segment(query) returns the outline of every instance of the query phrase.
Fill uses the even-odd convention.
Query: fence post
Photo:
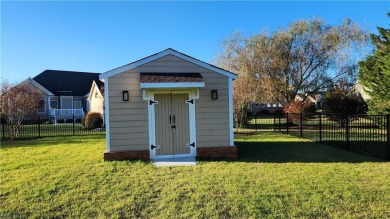
[[[386,133],[387,137],[387,159],[390,160],[390,114],[387,114],[386,117],[386,123],[387,123],[386,125],[387,129]]]
[[[302,139],[303,135],[303,113],[300,113],[300,136]]]
[[[273,131],[277,130],[276,129],[276,113],[274,113],[273,116]]]
[[[288,113],[286,113],[286,134],[289,134],[289,122]]]
[[[347,149],[349,150],[350,143],[350,139],[348,138],[350,138],[349,133],[349,117],[347,113],[346,116],[346,137]]]
[[[279,128],[279,132],[281,132],[281,115],[279,112],[278,118]]]
[[[256,133],[258,128],[257,125],[257,119],[256,114],[258,113],[254,113],[255,123],[255,127]]]
[[[2,139],[5,139],[5,122],[3,122],[2,125]]]
[[[75,117],[73,113],[73,136],[75,136]]]
[[[322,115],[323,114],[319,113],[319,142],[322,142]]]
[[[40,119],[40,115],[38,115],[38,136],[40,139],[41,135],[41,127],[40,122],[41,124]]]

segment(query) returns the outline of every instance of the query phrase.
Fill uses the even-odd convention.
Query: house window
[[[53,109],[58,109],[58,100],[51,100],[50,103],[50,108]]]
[[[45,101],[44,100],[40,100],[39,103],[38,109],[37,112],[40,113],[45,113],[46,112]]]
[[[72,109],[73,105],[72,107],[72,102],[73,102],[72,98],[64,97],[62,98],[61,99],[61,109]]]
[[[81,100],[75,100],[74,103],[74,109],[81,109],[82,107],[82,105]]]

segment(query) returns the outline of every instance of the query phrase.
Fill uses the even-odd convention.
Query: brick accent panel
[[[104,159],[105,161],[122,160],[131,160],[135,159],[146,160],[150,160],[149,151],[145,150],[146,151],[130,151],[112,152],[105,152],[104,155]]]
[[[235,146],[224,146],[222,147],[215,147],[201,148],[197,148],[197,157],[200,158],[229,158],[236,159],[237,157],[237,147]]]

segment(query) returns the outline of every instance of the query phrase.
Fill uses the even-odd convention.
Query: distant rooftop
[[[71,71],[53,70],[46,70],[41,73],[33,78],[33,79],[52,93],[57,96],[84,96],[89,93],[92,83],[92,81],[96,81],[99,86],[101,84],[99,77],[100,73],[82,72]]]

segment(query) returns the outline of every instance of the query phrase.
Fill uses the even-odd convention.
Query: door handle
[[[175,128],[176,129],[175,119],[175,115],[172,115],[172,117],[171,116],[170,114],[170,120],[171,128]],[[171,123],[171,118],[172,118],[172,122]]]
[[[169,115],[169,123],[172,124],[172,117],[173,116]]]

